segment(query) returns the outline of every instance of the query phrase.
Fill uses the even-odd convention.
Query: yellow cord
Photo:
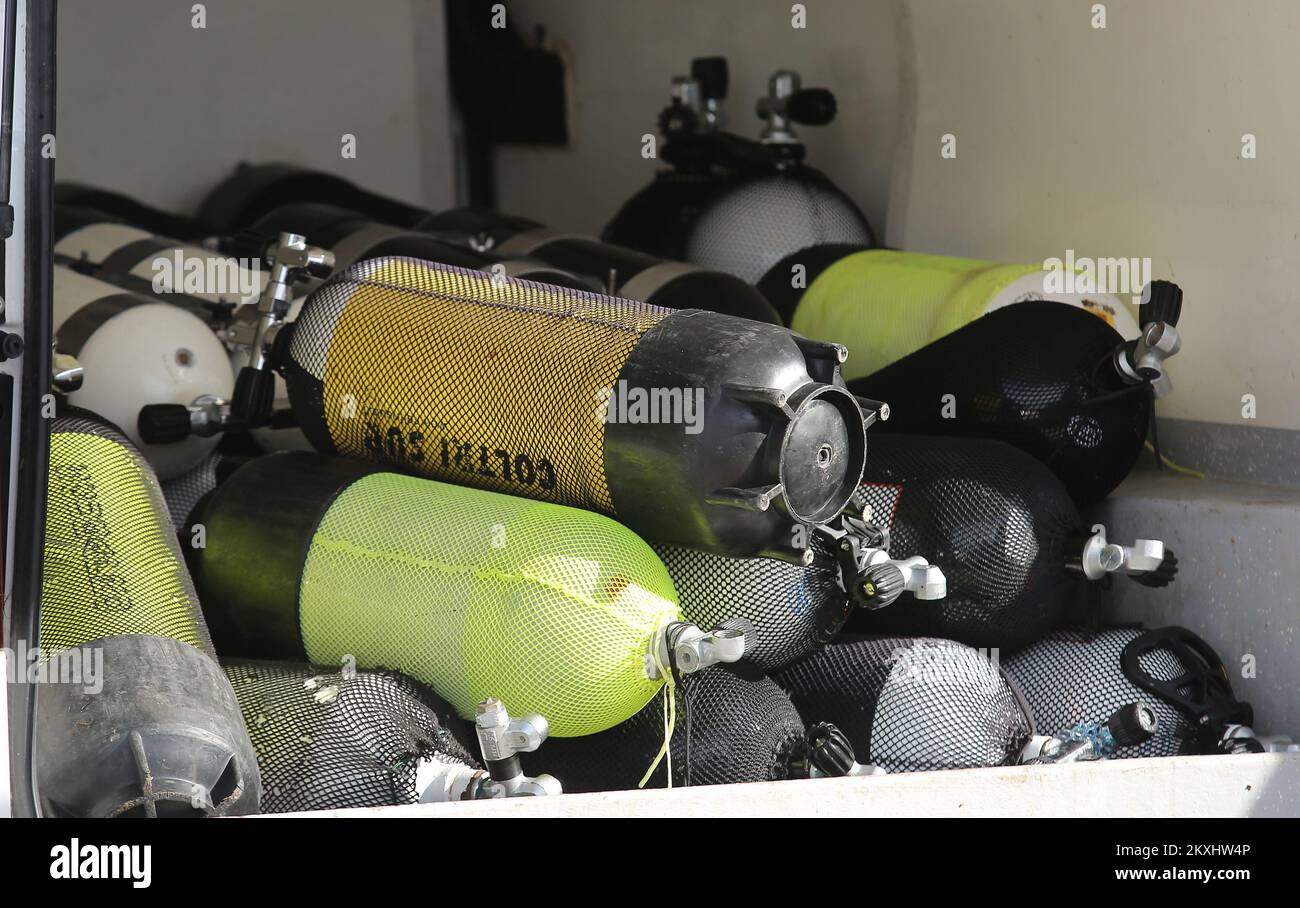
[[[659,656],[659,648],[656,644],[652,649],[653,659],[660,676],[666,679],[664,690],[665,699],[664,704],[665,738],[662,745],[643,777],[638,784],[638,788],[644,788],[659,765],[666,757],[668,777],[668,788],[672,788],[672,761],[670,743],[675,727],[676,712],[675,707],[675,682],[672,674],[662,663]]]
[[[1162,464],[1179,473],[1204,480],[1206,477],[1204,472],[1181,466],[1173,461],[1161,452],[1158,456]],[[1146,449],[1155,453],[1154,445],[1148,440],[1145,444]]]

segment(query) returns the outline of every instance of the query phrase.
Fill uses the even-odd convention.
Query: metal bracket
[[[543,716],[533,714],[518,718],[511,717],[500,699],[492,697],[481,701],[476,708],[475,728],[484,760],[487,765],[490,777],[487,796],[492,798],[507,797],[553,795],[562,793],[561,785],[554,777],[547,774],[532,777],[524,776],[517,754],[536,751],[549,735],[549,724]]]
[[[1166,551],[1164,543],[1160,540],[1136,539],[1131,547],[1107,542],[1105,525],[1096,523],[1092,528],[1092,533],[1084,544],[1079,563],[1084,576],[1091,580],[1099,580],[1108,574],[1120,572],[1133,576],[1143,575],[1159,570],[1165,559]]]
[[[675,622],[658,629],[651,644],[652,651],[645,656],[646,676],[652,680],[661,679],[659,664],[666,668],[675,663],[680,672],[690,674],[719,663],[734,663],[740,661],[749,646],[752,627],[748,622],[736,621],[723,624],[706,633],[696,625],[684,622]]]
[[[1181,338],[1175,326],[1165,322],[1151,322],[1144,327],[1139,338],[1123,345],[1115,351],[1116,365],[1121,374],[1132,383],[1149,382],[1157,399],[1166,395],[1172,390],[1172,383],[1165,366],[1165,361],[1178,353],[1181,348]]]
[[[266,257],[270,269],[269,278],[257,305],[258,320],[247,365],[260,371],[266,367],[266,345],[268,332],[287,316],[292,300],[292,287],[298,280],[308,277],[324,277],[334,268],[334,256],[331,251],[317,247],[308,246],[303,236],[288,232],[280,234],[276,242],[267,250]]]
[[[84,380],[84,368],[75,357],[55,351],[52,358],[52,373],[51,378],[53,390],[65,394],[70,394],[80,389]]]

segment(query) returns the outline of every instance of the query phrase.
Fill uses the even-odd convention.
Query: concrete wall
[[[448,206],[453,200],[450,106],[445,79],[445,39],[440,0],[392,0],[375,4],[320,3],[309,0],[213,0],[206,4],[206,29],[192,28],[194,3],[174,0],[61,0],[59,5],[57,178],[101,185],[174,210],[188,211],[240,160],[286,160],[331,171],[374,188],[432,206]],[[344,133],[357,136],[357,158],[345,161],[340,152]]]

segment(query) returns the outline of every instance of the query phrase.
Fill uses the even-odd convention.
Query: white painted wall
[[[1171,368],[1177,390],[1159,405],[1163,416],[1300,429],[1300,379],[1298,375],[1300,240],[1300,126],[1293,97],[1300,80],[1300,3],[1288,0],[1225,3],[1214,0],[1113,0],[1106,5],[1106,29],[1092,28],[1092,2],[910,0],[917,91],[914,141],[905,135],[888,238],[905,248],[998,259],[1036,261],[1074,249],[1079,255],[1151,257],[1156,276],[1176,280],[1185,290],[1184,349]],[[1241,420],[1242,394],[1257,395],[1258,420]],[[942,134],[957,136],[957,159],[940,158]],[[1258,159],[1242,159],[1242,134],[1257,136]]]
[[[830,86],[838,95],[840,118],[829,127],[801,129],[809,149],[807,161],[828,173],[861,207],[878,231],[884,219],[895,141],[900,68],[898,30],[904,0],[815,0],[807,3],[807,29],[791,28],[791,3],[786,0],[737,0],[629,2],[625,0],[512,0],[508,13],[528,29],[542,23],[568,60],[571,79],[571,144],[567,149],[503,148],[498,153],[499,206],[565,229],[599,232],[624,200],[649,181],[661,163],[640,157],[642,135],[656,132],[656,115],[668,103],[671,77],[688,72],[692,57],[720,54],[730,59],[730,90],[727,105],[732,130],[757,138],[759,123],[752,106],[765,93],[769,74],[780,67],[799,70],[807,86]]]
[[[328,170],[372,188],[440,208],[453,202],[452,159],[446,82],[444,25],[441,0],[388,0],[382,3],[322,3],[311,0],[208,0],[205,29],[192,28],[191,0],[61,0],[59,5],[57,178],[104,186],[177,211],[192,211],[208,190],[241,160],[284,160]],[[341,135],[357,136],[357,159],[341,158]]]

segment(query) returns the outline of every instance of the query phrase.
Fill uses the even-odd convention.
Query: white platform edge
[[[1154,758],[1061,766],[1023,766],[907,774],[869,778],[812,780],[592,794],[303,813],[297,816],[454,818],[458,817],[988,817],[1300,817],[1300,754],[1262,754],[1258,755]]]

